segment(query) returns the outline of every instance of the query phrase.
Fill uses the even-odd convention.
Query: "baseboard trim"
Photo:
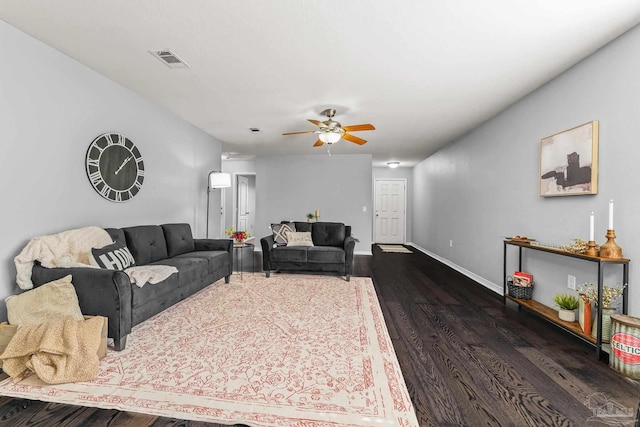
[[[372,251],[354,251],[354,255],[358,255],[373,256]],[[254,249],[255,252],[259,252],[262,253],[262,251],[261,247],[257,246],[255,246]]]
[[[450,267],[475,281],[486,288],[494,292],[499,295],[502,295],[503,291],[503,286],[492,282],[456,264],[449,260],[427,250],[419,246],[412,243],[407,243],[407,245],[410,245],[420,251],[429,256]]]

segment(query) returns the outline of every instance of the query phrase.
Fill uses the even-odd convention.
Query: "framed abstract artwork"
[[[579,195],[590,195],[597,194],[598,163],[598,121],[595,120],[541,139],[540,150],[540,168],[539,195],[545,197]]]

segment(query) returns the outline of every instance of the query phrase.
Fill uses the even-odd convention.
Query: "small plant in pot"
[[[561,294],[556,294],[554,297],[554,301],[555,305],[559,308],[558,313],[561,320],[569,322],[575,322],[575,311],[579,306],[579,300],[576,296],[569,294],[563,293]]]

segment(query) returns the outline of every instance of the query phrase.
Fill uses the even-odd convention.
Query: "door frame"
[[[376,244],[378,239],[377,232],[376,218],[377,198],[377,185],[378,181],[402,181],[404,184],[404,205],[403,209],[404,213],[402,220],[403,222],[403,244],[407,243],[406,239],[407,231],[407,178],[381,178],[374,178],[373,193],[374,191],[372,217],[373,231],[372,230],[373,241],[372,243]]]

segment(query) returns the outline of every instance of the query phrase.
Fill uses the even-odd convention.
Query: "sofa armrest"
[[[263,271],[267,271],[267,272],[271,271],[270,258],[270,253],[274,245],[274,239],[273,235],[264,236],[260,241],[262,249],[263,261]]]
[[[123,339],[131,332],[132,322],[132,314],[131,310],[132,298],[131,281],[126,273],[107,269],[74,267],[75,268],[46,268],[37,263],[32,268],[32,281],[36,287],[71,274],[72,282],[77,294],[81,311],[86,315],[100,315],[108,318],[108,336],[117,340]]]
[[[345,270],[347,275],[351,275],[353,268],[353,264],[355,245],[356,241],[351,235],[345,238],[343,246],[345,253]]]
[[[194,239],[195,251],[226,251],[232,253],[233,244],[233,240],[229,239]]]

